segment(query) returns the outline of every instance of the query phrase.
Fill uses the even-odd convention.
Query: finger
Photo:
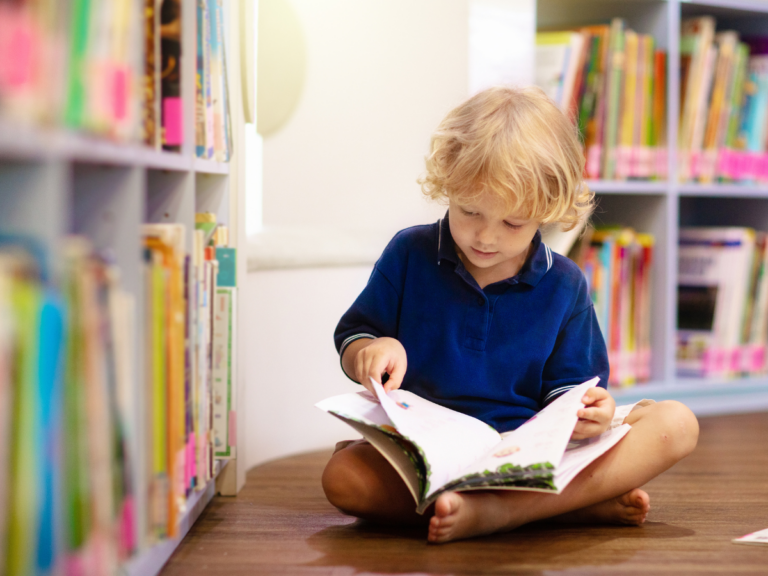
[[[387,392],[394,390],[399,388],[402,383],[403,378],[405,373],[405,367],[402,363],[398,362],[392,366],[388,367],[389,379],[384,387]]]
[[[582,401],[585,405],[589,405],[599,401],[607,397],[607,391],[602,388],[597,387],[593,387],[588,390],[583,397]]]
[[[572,434],[572,438],[577,440],[594,436],[599,432],[601,427],[597,424],[593,422],[585,421],[581,421],[577,423],[574,429],[574,433]]]
[[[585,408],[579,410],[577,414],[580,419],[590,421],[599,422],[605,418],[601,418],[602,412],[597,408]]]
[[[381,384],[383,375],[386,371],[387,362],[385,358],[380,356],[375,356],[377,357],[372,358],[368,368],[367,375],[374,379]]]

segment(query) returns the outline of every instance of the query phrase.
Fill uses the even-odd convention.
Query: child
[[[554,253],[541,242],[540,225],[558,223],[571,228],[593,210],[593,196],[583,184],[584,157],[574,126],[539,89],[494,88],[482,92],[450,112],[434,135],[421,190],[429,197],[449,203],[446,216],[435,224],[412,227],[397,233],[380,257],[364,290],[340,321],[334,335],[343,370],[351,378],[369,388],[369,376],[385,384],[386,391],[402,387],[432,401],[483,420],[502,433],[513,430],[569,388],[598,375],[602,384],[585,395],[573,439],[594,437],[625,420],[633,428],[620,443],[580,473],[560,495],[498,490],[441,494],[431,515],[419,517],[405,484],[380,453],[364,441],[348,443],[334,453],[323,474],[323,487],[330,502],[350,516],[405,524],[429,520],[428,541],[438,543],[512,529],[529,522],[548,518],[561,521],[642,524],[650,508],[649,497],[640,487],[694,450],[698,435],[698,421],[684,405],[676,402],[647,403],[618,410],[605,388],[609,370],[607,355],[583,275],[573,262]]]

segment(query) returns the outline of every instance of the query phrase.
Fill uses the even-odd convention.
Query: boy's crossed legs
[[[334,454],[323,473],[323,487],[330,502],[346,513],[357,517],[396,523],[429,523],[429,541],[437,543],[510,530],[532,521],[552,519],[568,522],[609,522],[629,524],[642,524],[650,507],[648,495],[639,488],[689,454],[695,447],[698,437],[698,423],[691,411],[679,402],[665,401],[635,410],[624,419],[633,428],[618,444],[583,470],[560,495],[545,494],[536,492],[496,490],[442,494],[435,503],[433,517],[416,515],[414,501],[402,480],[385,459],[372,446],[365,444],[353,445]]]

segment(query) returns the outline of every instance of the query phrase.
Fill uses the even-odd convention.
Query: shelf
[[[229,163],[222,163],[199,158],[194,158],[194,168],[197,173],[217,174],[224,175],[229,174]]]
[[[179,534],[176,538],[164,540],[128,561],[121,569],[121,573],[130,576],[153,576],[158,574],[186,535],[191,527],[214,496],[217,478],[229,461],[219,459],[220,464],[213,478],[208,484],[205,489],[192,494],[187,501],[187,510],[179,520]]]
[[[175,171],[194,171],[202,173],[229,175],[229,164],[187,157],[179,153],[158,150],[135,144],[125,144],[112,141],[92,135],[53,129],[41,129],[0,120],[0,158],[30,162],[54,160],[121,166],[137,166],[152,169]]]
[[[680,184],[677,188],[679,194],[683,196],[741,197],[752,198],[768,198],[768,186],[763,185],[733,184]]]
[[[657,401],[670,400],[678,400],[684,403],[699,416],[716,414],[761,411],[768,410],[768,377],[754,377],[728,380],[685,378],[679,378],[667,383],[653,382],[626,388],[609,389],[617,404],[626,404],[649,398]]]
[[[681,6],[689,5],[710,7],[716,10],[715,16],[721,13],[725,10],[735,10],[749,12],[768,13],[768,4],[763,0],[680,0]]]
[[[614,194],[636,194],[663,195],[668,193],[669,185],[667,182],[646,181],[619,181],[597,180],[587,180],[587,184],[592,191],[597,193]]]

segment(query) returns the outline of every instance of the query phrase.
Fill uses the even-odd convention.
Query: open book
[[[319,402],[316,406],[347,423],[376,447],[401,476],[417,503],[417,512],[421,514],[442,492],[481,489],[533,490],[558,494],[586,466],[617,443],[630,429],[628,423],[611,429],[597,437],[571,442],[570,438],[578,419],[577,413],[583,406],[581,400],[588,389],[595,386],[599,379],[595,378],[566,392],[514,431],[500,434],[480,420],[435,404],[405,390],[396,390],[386,393],[380,384],[372,380],[376,397],[366,390],[337,396]]]

